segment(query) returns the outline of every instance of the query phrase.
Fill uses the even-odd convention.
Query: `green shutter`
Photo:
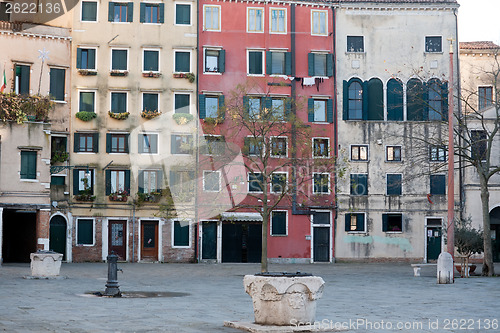
[[[145,16],[146,4],[144,3],[140,3],[140,23],[144,23],[145,21]]]
[[[94,153],[98,153],[99,141],[99,134],[100,133],[97,132],[93,133],[93,151]]]
[[[426,81],[423,85],[423,95],[422,93],[423,106],[422,110],[423,112],[421,120],[426,121],[429,119],[429,109],[430,111],[429,104],[429,86]]]
[[[383,232],[387,232],[388,230],[388,214],[382,214],[382,230]]]
[[[139,171],[138,176],[138,192],[140,193],[144,193],[144,171]]]
[[[88,245],[93,244],[93,220],[81,219],[82,220],[78,220],[77,237],[77,244],[83,244]]]
[[[358,213],[357,215],[356,213],[356,231],[364,231],[364,214],[362,214]]]
[[[150,140],[151,152],[155,154],[158,153],[158,135],[154,134],[152,136],[151,134]]]
[[[133,22],[133,2],[129,2],[128,4],[127,2],[127,22]]]
[[[315,75],[314,66],[314,58],[315,54],[313,53],[309,53],[308,56],[308,74],[309,76],[313,76]]]
[[[314,122],[314,100],[313,98],[309,98],[308,101],[308,122]]]
[[[178,184],[177,173],[174,171],[170,171],[169,174],[169,183],[170,187],[174,187]]]
[[[22,94],[28,94],[30,93],[29,89],[30,79],[30,66],[20,65],[21,69],[20,88],[19,93]]]
[[[350,226],[351,214],[345,214],[345,231],[348,232],[350,231]]]
[[[200,120],[201,119],[205,119],[206,117],[206,96],[203,94],[199,94],[198,97],[199,115]]]
[[[174,246],[189,246],[189,223],[187,222],[182,222],[182,226],[180,221],[174,221]]]
[[[369,85],[368,81],[364,81],[363,83],[362,81],[362,120],[366,120],[368,119],[368,115],[369,95]]]
[[[249,97],[247,96],[243,96],[243,101],[244,115],[247,119],[249,115]]]
[[[266,51],[266,74],[270,75],[273,74],[272,71],[272,52],[270,51]]]
[[[77,195],[80,194],[79,185],[80,180],[79,177],[79,169],[73,169],[73,195]]]
[[[272,111],[272,98],[270,97],[264,97],[263,99],[263,103],[265,108]]]
[[[285,115],[284,113],[285,119],[286,121],[290,121],[292,105],[292,98],[289,97],[285,99]]]
[[[106,195],[110,195],[111,193],[111,170],[107,169],[105,171],[105,193]]]
[[[334,68],[333,58],[333,54],[327,54],[326,57],[326,63],[327,67],[326,69],[326,73],[328,77],[332,77],[333,76]]]
[[[292,53],[290,52],[286,52],[285,55],[285,74],[288,75],[292,75]]]
[[[96,49],[88,49],[87,53],[88,55],[88,62],[87,69],[96,69],[95,63]]]
[[[448,84],[449,83],[445,82],[441,85],[441,89],[442,107],[442,120],[444,121],[448,121]]]
[[[327,108],[327,122],[329,123],[333,123],[334,119],[333,114],[333,101],[332,99],[328,99],[326,104]]]
[[[129,153],[129,134],[126,134],[125,137],[125,153]]]
[[[218,62],[219,73],[224,73],[225,71],[225,49],[224,51],[223,49],[219,51],[219,55]]]
[[[158,170],[157,173],[157,190],[159,190],[163,188],[163,172],[162,170]]]
[[[401,81],[394,79],[390,79],[387,84],[387,121],[403,121],[403,87]]]
[[[384,120],[384,116],[383,93],[383,84],[381,80],[374,78],[368,81],[367,87],[368,99],[367,97],[368,103],[368,120]],[[365,88],[363,92],[365,94]]]
[[[65,76],[65,70],[63,69],[51,68],[50,71],[50,95],[56,100],[60,101],[64,101]]]
[[[77,48],[77,61],[76,65],[77,69],[81,69],[82,67],[81,61],[82,55],[82,50],[81,48]]]
[[[176,7],[176,24],[190,24],[191,14],[191,6],[189,5],[185,5],[177,4]]]
[[[131,194],[130,189],[130,170],[126,170],[124,171],[125,175],[125,186],[124,190],[129,194]]]
[[[35,151],[22,151],[21,154],[21,171],[20,173],[21,179],[36,179],[36,172],[37,152]]]
[[[110,133],[106,133],[106,153],[110,153],[111,151],[112,144],[111,143],[111,135]]]
[[[343,82],[343,115],[342,119],[344,120],[348,120],[349,118],[349,113],[348,115],[349,106],[348,83],[345,79]]]
[[[108,11],[108,20],[109,22],[113,22],[114,20],[114,8],[115,4],[113,2],[109,2]]]
[[[139,134],[138,137],[138,153],[144,153],[144,146],[143,144],[145,135],[143,134]]]
[[[160,3],[159,6],[159,23],[164,23],[164,3]]]
[[[223,120],[224,118],[225,120],[225,99],[224,95],[220,95],[218,98],[218,109],[217,113],[219,118]]]
[[[433,195],[445,195],[446,193],[446,177],[443,175],[430,175],[430,193]]]
[[[175,154],[177,153],[176,138],[178,136],[174,135],[171,135],[171,154]]]
[[[79,144],[80,138],[80,134],[78,133],[74,133],[74,152],[79,152],[80,150],[80,142]]]
[[[367,175],[365,174],[361,174],[359,175],[358,176],[358,184],[362,185],[363,191],[364,192],[360,193],[358,194],[367,195],[368,193],[368,188]]]

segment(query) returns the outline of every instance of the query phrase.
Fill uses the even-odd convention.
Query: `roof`
[[[472,49],[479,50],[496,49],[500,48],[500,46],[497,45],[491,41],[475,41],[471,42],[460,42],[459,44],[459,48],[462,49]]]

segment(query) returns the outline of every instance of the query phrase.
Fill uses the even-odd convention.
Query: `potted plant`
[[[111,70],[110,73],[111,76],[126,76],[128,75],[128,71],[124,70]]]
[[[52,153],[51,161],[51,165],[52,164],[59,162],[63,162],[67,161],[69,157],[69,153],[65,151],[57,151],[57,150]]]
[[[93,76],[97,75],[97,71],[96,70],[86,69],[78,69],[78,73],[83,76]]]
[[[77,118],[83,121],[89,121],[97,117],[97,115],[95,112],[87,111],[80,111],[75,114],[75,115]]]
[[[194,116],[190,114],[186,113],[174,113],[173,116],[173,118],[178,125],[182,125],[186,124],[190,122],[194,119]]]
[[[157,110],[143,110],[141,113],[141,117],[147,119],[151,119],[156,117],[160,115],[161,113]]]
[[[470,264],[469,266],[469,260],[472,255],[476,253],[480,254],[484,251],[483,242],[483,234],[481,230],[478,230],[472,227],[470,218],[459,221],[455,230],[455,245],[459,254],[464,257],[465,264],[466,270],[468,267],[469,271],[464,275],[470,275],[467,273],[472,273],[476,270],[476,265]],[[456,264],[455,266],[458,272],[462,273],[462,264]]]
[[[161,76],[161,73],[157,72],[153,72],[152,71],[148,72],[144,72],[142,73],[143,77],[148,77],[157,78]]]
[[[82,190],[77,194],[74,196],[75,200],[82,201],[86,201],[91,202],[95,200],[96,198],[97,197],[92,194],[92,190],[88,183],[89,182],[88,178],[82,178],[81,181],[82,181],[84,186],[84,190]]]
[[[112,118],[118,120],[123,120],[127,119],[130,114],[129,112],[125,112],[117,113],[110,111],[109,110],[108,115]]]
[[[115,192],[110,194],[109,195],[108,197],[110,201],[115,201],[124,202],[128,200],[128,192],[124,190],[119,190]]]
[[[138,205],[142,204],[143,203],[157,203],[161,200],[162,194],[161,190],[157,190],[149,193],[146,193],[138,192],[136,201]]]
[[[195,77],[194,73],[187,73],[185,74],[185,78],[187,78],[190,83],[193,83],[195,81]]]

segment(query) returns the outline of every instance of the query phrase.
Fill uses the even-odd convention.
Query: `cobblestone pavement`
[[[223,327],[224,320],[253,321],[252,299],[244,292],[242,281],[244,275],[259,272],[260,265],[255,264],[155,264],[123,263],[118,266],[124,270],[118,277],[122,292],[133,291],[179,292],[188,294],[177,297],[145,298],[101,298],[88,295],[88,292],[104,291],[107,274],[107,265],[103,263],[89,263],[71,264],[63,263],[60,273],[68,279],[56,280],[32,280],[22,278],[30,274],[29,264],[5,264],[0,267],[0,331],[11,332],[238,332],[237,330]],[[308,272],[322,277],[326,282],[323,297],[317,303],[317,325],[326,328],[343,326],[353,332],[500,332],[500,277],[488,278],[480,277],[456,278],[454,284],[440,285],[436,283],[435,267],[422,267],[422,277],[414,277],[410,264],[371,264],[337,263],[333,264],[290,265],[270,265],[270,271]],[[496,271],[500,273],[500,265],[496,265]]]

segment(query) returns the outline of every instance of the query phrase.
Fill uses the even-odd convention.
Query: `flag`
[[[2,85],[0,87],[0,93],[3,93],[6,88],[6,78],[5,67],[3,73]]]

